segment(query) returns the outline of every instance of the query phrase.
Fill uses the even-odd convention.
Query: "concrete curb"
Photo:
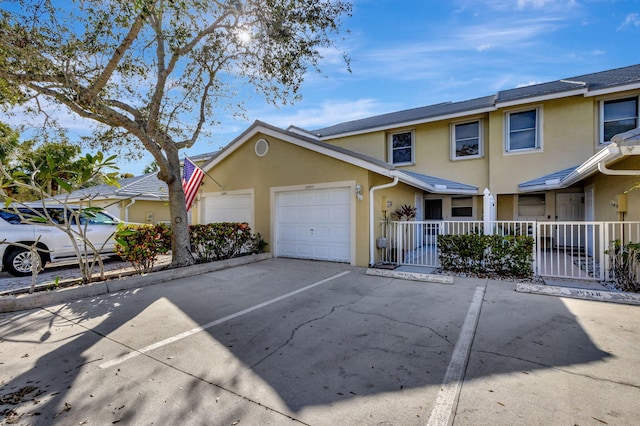
[[[453,284],[453,277],[447,275],[431,274],[412,272],[382,269],[368,268],[366,272],[367,275],[400,279],[416,281],[437,283],[442,284]]]
[[[189,277],[261,261],[273,258],[272,253],[262,253],[254,255],[244,256],[232,259],[189,266],[183,268],[169,269],[150,273],[146,275],[133,275],[101,282],[49,291],[38,292],[31,294],[7,295],[0,298],[0,313],[10,312],[33,309],[67,302],[73,300],[126,290],[130,290],[154,284],[158,284],[177,279]]]
[[[517,283],[516,290],[517,292],[555,296],[606,302],[635,305],[640,305],[640,294],[605,290],[594,290],[569,287],[564,287],[541,284]]]

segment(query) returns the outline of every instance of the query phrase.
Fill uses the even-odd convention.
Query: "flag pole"
[[[197,166],[195,162],[185,154],[184,157],[189,159],[193,164],[201,170],[202,170],[204,174],[208,177],[214,182],[222,189],[224,189],[223,185],[222,185],[216,180],[201,168],[198,166]]]

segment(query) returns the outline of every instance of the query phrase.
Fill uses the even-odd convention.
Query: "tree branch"
[[[132,26],[127,34],[120,44],[115,50],[109,61],[102,72],[99,77],[95,79],[93,83],[83,95],[84,102],[91,103],[95,97],[104,87],[110,79],[118,64],[126,52],[131,46],[138,35],[144,24],[146,12],[143,10],[136,18]]]

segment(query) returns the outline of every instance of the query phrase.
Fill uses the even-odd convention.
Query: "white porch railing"
[[[438,235],[455,235],[476,233],[506,235],[528,235],[533,237],[535,242],[533,269],[536,275],[550,277],[594,280],[601,281],[612,278],[610,271],[609,258],[605,253],[612,241],[619,240],[625,243],[640,243],[640,222],[546,222],[524,221],[410,221],[382,223],[382,237],[377,240],[379,262],[392,264],[431,267],[440,267],[437,239]]]

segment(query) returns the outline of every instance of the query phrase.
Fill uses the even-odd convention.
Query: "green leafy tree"
[[[150,163],[143,169],[143,173],[146,174],[147,174],[159,171],[159,167],[157,162],[155,160]]]
[[[6,163],[7,161],[16,150],[16,149],[19,144],[19,133],[12,128],[8,125],[4,123],[0,122],[0,162]]]
[[[63,191],[58,182],[59,179],[72,183],[76,187],[89,186],[105,182],[100,174],[94,176],[88,181],[79,181],[88,165],[86,156],[80,156],[80,147],[65,140],[58,142],[46,142],[38,144],[33,140],[18,142],[17,132],[15,134],[15,139],[4,145],[8,149],[0,149],[0,158],[5,170],[17,180],[27,183],[32,180],[48,194],[57,194]],[[27,187],[14,186],[11,190],[16,191],[13,195],[20,201],[37,200],[41,195],[38,190],[34,191]]]
[[[23,0],[0,3],[0,80],[33,101],[24,103],[25,108],[39,113],[44,102],[35,103],[39,98],[67,107],[71,112],[100,124],[92,139],[111,148],[118,143],[126,149],[136,144],[150,152],[159,167],[158,177],[167,183],[172,221],[172,253],[174,266],[192,265],[185,202],[180,173],[179,150],[194,145],[203,131],[216,123],[216,111],[231,108],[237,111],[244,87],[252,87],[274,106],[298,100],[300,86],[309,69],[318,71],[323,49],[334,47],[334,39],[341,32],[341,18],[351,12],[350,2],[339,0],[110,0],[43,1]]]

